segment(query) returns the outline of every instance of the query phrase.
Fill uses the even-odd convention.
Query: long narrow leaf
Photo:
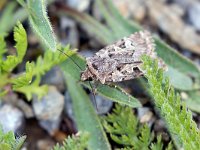
[[[92,150],[98,149],[101,150],[109,150],[111,149],[107,138],[99,119],[98,118],[95,112],[91,102],[88,96],[80,85],[77,81],[77,79],[69,73],[69,68],[64,65],[67,63],[65,63],[61,65],[62,70],[64,71],[64,76],[65,76],[68,89],[69,92],[72,99],[73,110],[75,117],[75,121],[78,127],[78,130],[82,131],[86,131],[89,132],[90,136],[88,146],[89,144],[89,149]]]

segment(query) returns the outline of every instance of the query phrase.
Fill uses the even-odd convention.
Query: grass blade
[[[102,150],[109,150],[111,149],[107,138],[99,119],[98,118],[95,112],[91,102],[88,96],[80,85],[77,81],[77,79],[72,76],[71,75],[69,72],[69,68],[65,66],[65,63],[61,65],[62,70],[63,70],[69,92],[72,99],[73,110],[74,112],[75,117],[75,121],[78,127],[78,130],[81,131],[85,131],[89,132],[90,136],[88,146],[89,144],[89,149],[93,150],[97,149]]]

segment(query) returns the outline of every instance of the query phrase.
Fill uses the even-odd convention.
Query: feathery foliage
[[[3,61],[2,59],[0,62],[0,67],[1,73],[11,72],[18,64],[22,62],[24,56],[27,48],[27,37],[26,32],[21,23],[18,22],[14,29],[14,39],[16,42],[16,46],[15,46],[17,51],[17,55],[11,55],[7,56],[6,60]],[[0,41],[2,45],[1,48],[2,48],[1,53],[2,54],[6,53],[5,52],[5,44],[4,40],[1,39]]]
[[[46,94],[48,90],[48,86],[44,85],[40,86],[41,75],[42,76],[43,75],[53,67],[58,64],[64,61],[67,57],[58,51],[54,53],[50,51],[45,52],[44,56],[39,56],[36,61],[37,62],[27,62],[26,65],[26,70],[25,72],[18,75],[12,76],[11,74],[14,68],[22,62],[26,52],[27,48],[27,36],[26,32],[21,23],[18,22],[15,28],[14,29],[14,39],[16,42],[15,48],[16,48],[17,55],[8,55],[5,60],[3,55],[7,52],[6,45],[5,41],[3,36],[0,37],[0,76],[1,80],[0,87],[1,91],[0,92],[0,96],[4,96],[5,95],[7,91],[2,90],[7,84],[12,85],[12,89],[15,91],[20,92],[26,95],[27,99],[29,100],[31,99],[33,94],[37,95],[40,98]],[[67,53],[68,57],[74,54],[75,52],[70,50],[69,44],[68,46],[64,47],[58,46],[58,48],[62,49],[63,53]],[[32,81],[33,77],[35,77],[35,81]]]
[[[182,146],[182,148],[186,150],[195,149],[200,149],[200,133],[195,122],[192,119],[192,115],[191,111],[187,110],[185,103],[180,101],[180,95],[176,94],[173,88],[170,84],[170,82],[168,78],[164,79],[163,73],[163,69],[158,67],[158,62],[157,60],[153,60],[148,56],[144,56],[143,59],[144,63],[142,68],[146,71],[145,76],[148,80],[148,83],[150,87],[149,91],[154,99],[154,102],[156,107],[160,112],[162,117],[163,117],[167,124],[167,126],[171,135],[174,135],[178,140]],[[164,80],[164,84],[163,86],[163,81]]]
[[[0,125],[0,150],[20,150],[26,138],[26,136],[18,137],[20,138],[15,138],[15,136],[13,132],[11,131],[10,131],[6,133],[4,133],[2,128]]]
[[[43,57],[39,56],[34,64],[34,62],[32,62],[30,66],[29,64],[28,70],[31,70],[31,72],[25,71],[27,72],[26,75],[22,76],[21,76],[17,79],[13,80],[16,81],[13,83],[17,84],[16,83],[18,84],[14,86],[15,88],[14,90],[22,93],[26,95],[27,99],[29,100],[31,99],[33,94],[36,94],[40,100],[47,92],[48,91],[48,87],[49,86],[45,85],[40,86],[41,76],[43,75],[53,67],[58,64],[64,61],[67,57],[58,51],[54,52],[48,51],[46,51]],[[68,46],[67,46],[63,48],[63,52],[67,54],[69,56],[73,55],[75,52],[70,50],[69,44]],[[29,78],[31,75],[36,77],[34,81],[31,84]],[[21,83],[21,87],[16,88],[18,85],[19,87]],[[29,81],[29,84],[25,84],[28,83],[28,82],[25,81]],[[35,69],[30,69],[33,68]]]
[[[108,133],[110,133],[111,138],[117,143],[123,145],[125,149],[146,150],[161,150],[163,149],[163,145],[161,142],[161,137],[159,136],[157,137],[157,141],[156,143],[152,143],[153,139],[153,133],[152,135],[149,128],[145,123],[144,125],[140,124],[139,123],[138,119],[134,116],[132,109],[128,107],[117,105],[116,104],[115,108],[112,113],[107,116],[102,118],[104,127]]]
[[[89,134],[85,132],[83,133],[81,132],[75,135],[71,135],[73,136],[67,138],[63,143],[62,146],[58,144],[52,149],[55,150],[85,150],[87,147],[87,143],[89,138]]]
[[[0,59],[2,59],[4,54],[6,53],[6,43],[3,36],[0,36]]]

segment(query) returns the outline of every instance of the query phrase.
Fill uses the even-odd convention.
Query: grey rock
[[[65,94],[65,100],[64,111],[67,116],[74,121],[74,116],[72,108],[72,100],[70,96],[68,91],[66,91]]]
[[[33,118],[34,116],[33,110],[32,110],[31,106],[21,99],[18,99],[17,105],[16,106],[22,110],[25,116],[25,118],[30,119],[28,118]]]
[[[199,20],[200,12],[200,1],[196,0],[174,0],[174,2],[183,8],[187,14],[187,17],[189,18],[187,18],[189,21],[193,26],[196,30],[200,31],[200,18]]]
[[[88,9],[90,2],[90,0],[66,0],[66,4],[75,9],[79,11],[84,11]]]
[[[192,58],[192,53],[191,52],[187,50],[183,50],[182,53],[183,55],[190,59]]]
[[[199,18],[200,14],[200,2],[197,2],[193,4],[188,7],[188,18],[190,22],[195,28],[196,30],[200,31],[200,16]]]
[[[24,116],[22,112],[17,108],[13,106],[8,104],[5,104],[0,107],[0,124],[2,125],[4,133],[5,132],[12,131],[16,133],[19,133],[23,128],[24,120]]]
[[[38,119],[40,124],[44,129],[48,131],[49,134],[53,135],[56,130],[58,129],[61,118],[61,114],[63,110],[64,106],[64,96],[58,92],[56,88],[52,86],[50,88],[49,86],[49,91],[47,95],[45,96],[40,100],[39,100],[36,98],[34,98],[32,103],[33,109],[35,113],[36,118]]]
[[[156,119],[154,126],[154,131],[156,132],[160,132],[164,130],[165,126],[165,124],[163,120],[161,119],[157,120]]]
[[[65,94],[65,100],[64,111],[66,116],[72,120],[73,124],[73,128],[76,130],[78,130],[77,126],[76,125],[73,111],[72,104],[72,100],[70,96],[68,91],[66,91]]]
[[[55,146],[55,142],[51,139],[46,139],[48,138],[44,139],[41,139],[37,141],[36,148],[39,150],[48,150],[53,149],[51,148]]]
[[[105,114],[112,108],[113,104],[113,102],[102,97],[97,95],[95,95],[96,103],[95,101],[92,94],[89,95],[94,106],[95,109],[96,107],[96,110],[97,114],[101,114],[99,115]],[[65,112],[70,118],[71,119],[74,121],[74,116],[72,108],[72,101],[70,96],[68,92],[66,90],[65,97]]]
[[[26,118],[30,118],[34,117],[34,114],[32,109],[31,106],[22,99],[19,99],[17,94],[15,93],[11,93],[3,97],[3,101],[6,103],[8,103],[15,107],[16,107],[23,111],[23,115],[24,114]]]
[[[79,33],[77,29],[77,26],[75,21],[69,18],[63,17],[60,19],[61,29],[61,43],[64,45],[70,44],[71,47],[75,48],[79,47]]]
[[[141,123],[148,123],[148,124],[150,128],[155,120],[154,115],[153,117],[153,113],[154,112],[150,111],[150,109],[146,107],[142,107],[137,109],[138,111],[138,117]]]
[[[184,9],[187,9],[188,6],[195,1],[197,0],[173,0],[173,2],[179,5]]]
[[[43,76],[42,81],[41,83],[44,84],[52,85],[56,86],[59,91],[64,91],[65,87],[65,82],[63,74],[60,68],[58,67],[53,67],[52,69]]]
[[[78,53],[82,54],[80,55],[86,57],[87,58],[88,57],[92,57],[93,56],[95,52],[91,50],[83,50]]]
[[[95,100],[94,97],[91,92],[90,96],[94,106],[96,108],[96,112],[101,115],[108,113],[111,108],[112,108],[113,104],[114,103],[110,100],[104,98],[98,95],[95,95]],[[96,98],[96,103],[95,101]]]

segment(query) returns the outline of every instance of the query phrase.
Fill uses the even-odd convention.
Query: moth
[[[132,79],[143,76],[145,72],[141,69],[142,61],[141,56],[145,54],[151,56],[149,57],[155,58],[157,57],[155,51],[154,52],[155,46],[154,41],[151,35],[148,31],[141,31],[133,34],[118,41],[113,44],[109,45],[104,48],[100,50],[92,57],[90,57],[86,58],[86,62],[87,66],[85,70],[81,74],[81,80],[84,81],[89,81],[93,80],[95,81],[99,81],[103,84],[111,82],[119,82]],[[159,65],[163,65],[164,64],[160,59],[159,61]]]

